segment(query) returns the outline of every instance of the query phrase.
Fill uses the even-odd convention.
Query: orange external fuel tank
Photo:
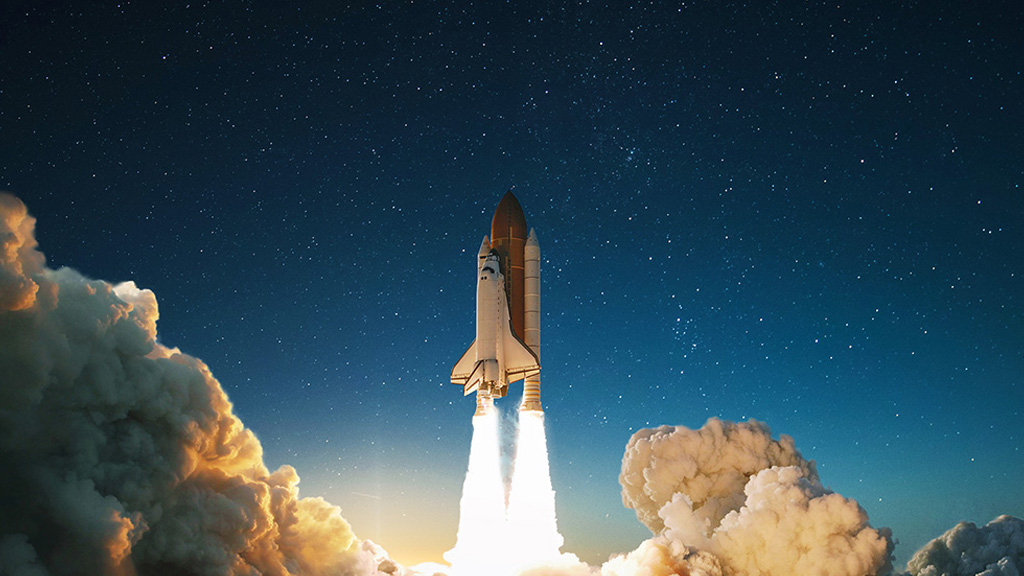
[[[508,191],[500,201],[493,216],[491,227],[491,248],[499,253],[501,271],[504,276],[509,312],[514,333],[522,341],[526,341],[525,325],[524,282],[525,277],[524,254],[528,231],[524,214],[521,206],[511,191]]]

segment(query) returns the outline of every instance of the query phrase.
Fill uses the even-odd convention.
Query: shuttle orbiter
[[[463,386],[465,395],[477,392],[477,409],[475,415],[484,415],[493,404],[493,399],[505,396],[509,383],[539,374],[540,367],[536,354],[514,334],[506,298],[505,281],[500,266],[498,253],[491,249],[489,241],[485,235],[478,254],[479,258],[477,288],[476,339],[455,365],[451,374],[451,383]]]

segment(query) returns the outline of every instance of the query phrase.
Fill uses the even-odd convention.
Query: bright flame
[[[498,431],[499,417],[497,410],[492,408],[484,414],[473,417],[473,433],[468,470],[464,483],[460,507],[460,520],[456,546],[444,554],[444,559],[452,565],[451,576],[469,576],[511,574],[505,571],[503,556],[507,549],[505,519],[505,490],[501,472],[499,437]]]
[[[520,412],[517,450],[506,516],[505,489],[501,471],[501,453],[499,437],[499,413],[491,405],[485,414],[473,418],[473,436],[468,470],[463,489],[457,544],[443,556],[452,566],[450,576],[512,576],[527,568],[558,561],[563,538],[558,532],[555,511],[555,495],[551,485],[543,413],[538,411]]]
[[[550,563],[559,557],[563,539],[557,528],[555,505],[555,495],[551,484],[543,412],[537,411],[521,411],[519,415],[519,430],[516,455],[507,515],[510,549],[516,551],[515,564],[520,568]]]

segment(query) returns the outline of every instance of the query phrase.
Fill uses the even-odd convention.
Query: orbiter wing
[[[504,357],[505,380],[504,385],[539,373],[540,367],[536,355],[512,332],[510,323],[505,323],[502,338],[502,342]]]
[[[451,374],[451,383],[464,386],[464,396],[474,392],[478,388],[483,376],[483,372],[482,363],[478,362],[475,340],[458,361],[454,367]]]
[[[495,383],[499,391],[499,396],[504,396],[510,381],[514,382],[539,373],[540,367],[536,355],[512,333],[510,322],[502,322],[501,347],[501,359],[495,359],[504,370],[499,376],[501,381]],[[453,367],[451,375],[451,383],[464,386],[464,396],[477,391],[484,379],[484,360],[490,359],[479,357],[476,340]]]

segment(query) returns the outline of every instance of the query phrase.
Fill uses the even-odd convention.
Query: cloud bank
[[[318,498],[299,498],[296,471],[288,465],[271,472],[264,466],[260,442],[234,414],[225,393],[202,361],[157,343],[158,306],[154,294],[129,283],[115,285],[86,278],[71,269],[49,270],[33,236],[35,222],[19,199],[0,192],[0,471],[0,572],[13,575],[118,574],[330,574],[357,575],[377,572],[373,551],[358,540],[337,508]]]

